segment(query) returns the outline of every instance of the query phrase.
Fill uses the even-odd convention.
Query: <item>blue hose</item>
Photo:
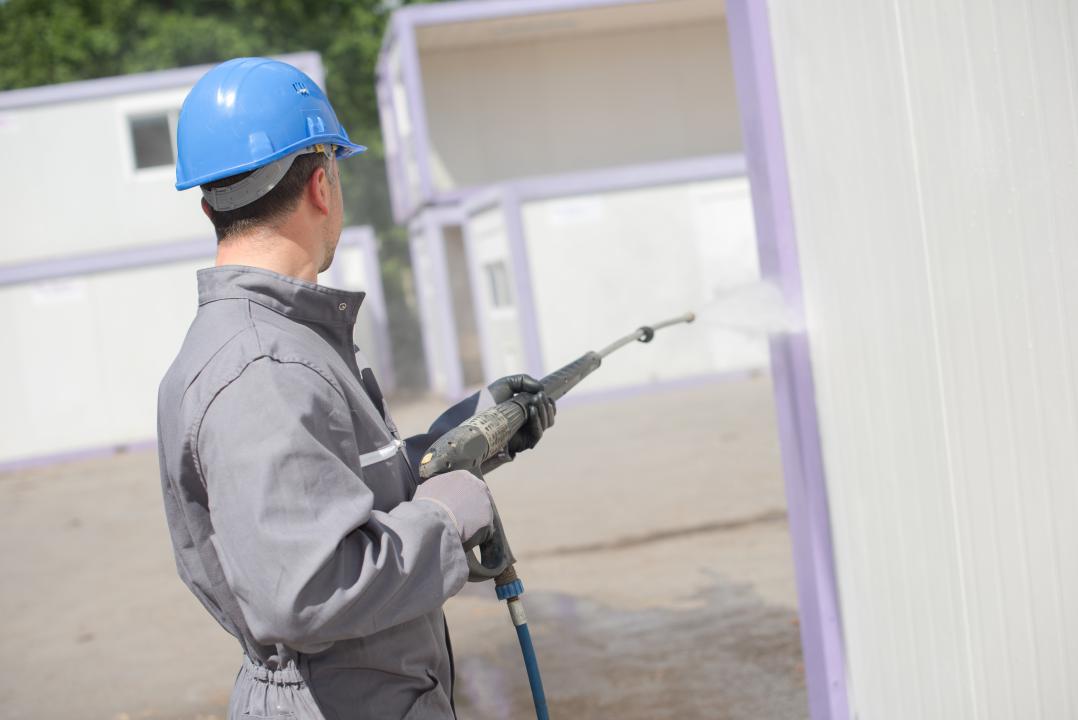
[[[526,669],[538,720],[549,720],[549,716],[537,660],[522,602],[519,597],[524,591],[523,583],[516,575],[511,566],[496,582],[495,588],[498,598],[506,601],[510,616],[516,630]]]
[[[525,622],[515,626],[523,657],[534,702],[537,720],[549,720],[549,716],[543,687],[535,652],[527,623]]]

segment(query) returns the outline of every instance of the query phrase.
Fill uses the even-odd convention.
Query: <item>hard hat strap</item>
[[[333,148],[329,145],[317,144],[281,158],[257,169],[243,179],[230,185],[216,188],[202,187],[203,196],[213,209],[221,212],[234,210],[254,202],[269,193],[285,175],[291,167],[297,157],[305,154],[322,153],[328,156],[333,155]]]

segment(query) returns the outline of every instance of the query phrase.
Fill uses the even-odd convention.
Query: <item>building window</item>
[[[135,166],[138,170],[171,165],[175,163],[174,131],[177,114],[175,111],[128,117]]]
[[[508,271],[505,261],[497,261],[484,265],[484,273],[487,280],[492,306],[496,308],[509,307],[513,304],[512,297],[510,292]]]

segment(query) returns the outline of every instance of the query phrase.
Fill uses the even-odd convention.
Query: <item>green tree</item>
[[[326,72],[326,91],[351,137],[370,148],[364,157],[341,165],[348,223],[373,225],[378,233],[397,370],[402,385],[417,386],[423,384],[423,367],[418,353],[401,350],[419,347],[418,326],[412,310],[410,268],[405,232],[392,224],[375,87],[375,67],[387,22],[394,7],[409,1],[376,0],[181,0],[153,2],[121,0],[0,0],[0,90],[20,88],[223,61],[236,56],[278,54],[311,50],[320,52]]]

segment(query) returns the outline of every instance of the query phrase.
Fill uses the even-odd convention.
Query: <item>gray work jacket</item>
[[[460,540],[451,517],[435,503],[411,502],[417,479],[408,455],[420,453],[432,439],[472,413],[481,401],[476,395],[438,419],[430,434],[405,445],[389,417],[374,379],[352,342],[353,326],[364,294],[339,291],[258,269],[227,265],[198,272],[199,310],[179,354],[160,386],[158,417],[159,456],[165,508],[180,577],[216,620],[240,642],[247,657],[231,699],[230,717],[367,718],[452,718],[452,663],[441,605],[464,586],[468,571]]]

